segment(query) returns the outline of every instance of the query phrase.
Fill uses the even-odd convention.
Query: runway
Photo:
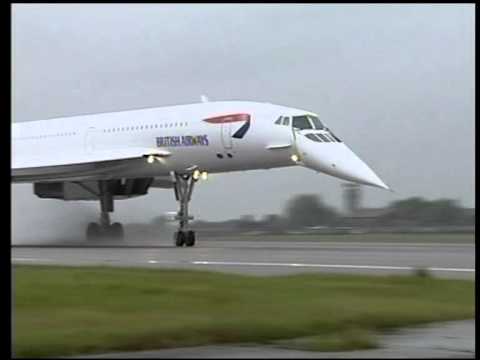
[[[475,275],[475,243],[392,242],[314,241],[265,241],[259,236],[243,240],[201,240],[193,248],[176,248],[170,241],[133,243],[135,242],[117,244],[107,241],[86,247],[84,243],[67,244],[59,243],[46,246],[32,246],[12,247],[12,263],[17,264],[101,265],[133,267],[168,268],[184,268],[202,270],[210,270],[257,275],[276,275],[300,272],[323,272],[373,274],[407,274],[420,268],[429,270],[434,276],[452,278],[462,278],[473,279]]]

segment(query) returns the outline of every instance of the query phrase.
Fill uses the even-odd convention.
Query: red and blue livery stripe
[[[240,139],[244,137],[250,126],[251,117],[250,114],[244,113],[237,113],[235,114],[230,114],[212,117],[202,120],[208,123],[215,124],[220,124],[238,122],[245,122],[245,124],[240,127],[231,137]]]

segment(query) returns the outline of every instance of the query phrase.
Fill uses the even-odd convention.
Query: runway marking
[[[370,265],[359,265],[337,264],[322,264],[288,263],[255,262],[235,262],[213,261],[193,261],[192,264],[199,265],[210,265],[243,266],[274,266],[297,267],[333,268],[356,269],[387,270],[413,270],[417,268],[410,266],[392,266]],[[452,268],[432,267],[428,267],[427,270],[434,271],[442,271],[465,272],[474,272],[476,269],[464,268]]]
[[[349,246],[353,245],[368,246],[372,246],[401,247],[475,247],[475,242],[467,243],[456,243],[456,244],[437,242],[426,243],[402,242],[375,242],[341,241],[334,242],[330,241],[325,241],[319,242],[311,240],[313,241],[297,241],[294,243],[301,245],[314,245],[320,247],[324,245],[331,246]],[[268,244],[268,242],[286,244],[288,245],[285,240],[269,240],[264,242]],[[254,243],[256,241],[248,240],[241,240],[245,242]],[[211,242],[217,241],[219,240],[208,240]],[[234,242],[236,242],[237,243],[242,242],[238,240]]]
[[[427,268],[428,270],[435,271],[447,271],[464,272],[475,272],[475,269],[461,268],[444,268],[430,267],[432,268]]]
[[[53,261],[49,259],[32,258],[14,258],[11,260],[16,261]]]
[[[287,263],[265,262],[246,262],[212,261],[189,261],[147,260],[147,263],[152,264],[184,264],[189,263],[195,265],[212,265],[235,266],[259,266],[282,267],[328,268],[351,269],[383,270],[414,270],[423,267],[403,266],[393,266],[371,265],[361,265],[339,264],[323,264],[301,263]],[[469,268],[457,268],[435,267],[427,267],[426,269],[430,271],[459,272],[475,272],[475,269]],[[38,258],[13,258],[12,261],[27,262],[52,262],[52,259]]]

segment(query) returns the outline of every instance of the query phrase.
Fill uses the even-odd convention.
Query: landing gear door
[[[225,149],[232,149],[233,145],[232,136],[232,123],[230,122],[224,122],[226,123],[222,123],[221,130],[222,143]]]

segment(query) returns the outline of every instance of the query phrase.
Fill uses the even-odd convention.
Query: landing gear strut
[[[124,238],[124,232],[122,224],[116,223],[111,224],[109,212],[113,212],[114,206],[113,194],[109,189],[109,185],[108,181],[103,180],[99,182],[99,197],[101,208],[100,223],[91,223],[88,225],[86,234],[88,240],[90,240],[102,237],[106,237],[120,239]]]
[[[188,224],[189,220],[193,220],[193,216],[189,216],[188,209],[188,203],[189,205],[195,182],[199,179],[189,174],[180,174],[174,173],[175,178],[174,187],[176,200],[179,202],[180,208],[175,219],[179,221],[179,229],[174,235],[174,242],[177,247],[181,247],[184,245],[188,247],[191,247],[195,245],[195,232],[191,230],[188,230]]]

